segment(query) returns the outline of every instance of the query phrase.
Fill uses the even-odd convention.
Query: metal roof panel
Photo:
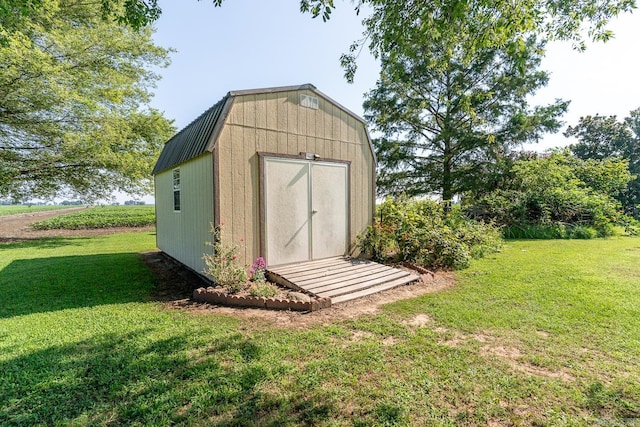
[[[217,123],[220,119],[225,104],[231,96],[227,95],[221,100],[202,114],[170,139],[165,145],[155,166],[153,172],[154,175],[160,172],[178,165],[184,162],[194,158],[208,151],[210,138]]]

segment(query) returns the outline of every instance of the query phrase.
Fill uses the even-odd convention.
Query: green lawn
[[[0,425],[358,425],[534,425],[638,425],[640,418],[640,237],[584,241],[510,241],[503,252],[477,262],[459,274],[459,284],[445,291],[385,306],[381,314],[301,330],[284,328],[260,319],[246,320],[167,309],[149,299],[154,280],[136,254],[154,247],[153,233],[133,233],[87,238],[52,239],[1,246],[0,265]]]
[[[36,205],[32,206],[14,205],[0,205],[0,216],[34,212],[47,211],[66,209],[72,208],[76,208],[79,206],[59,206],[61,205],[49,206]]]

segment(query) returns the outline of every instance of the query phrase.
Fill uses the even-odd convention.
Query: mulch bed
[[[303,300],[290,296],[296,292],[282,288],[280,293],[274,297],[267,298],[250,296],[247,292],[232,295],[228,295],[222,288],[214,288],[211,282],[207,280],[160,251],[152,251],[141,254],[142,260],[158,279],[153,294],[155,300],[166,302],[171,302],[176,305],[185,304],[190,300],[196,302],[233,307],[256,308],[275,310],[286,310],[308,312],[330,307],[332,301],[328,298],[316,298],[309,296]]]

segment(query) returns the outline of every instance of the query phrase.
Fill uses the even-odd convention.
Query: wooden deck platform
[[[320,260],[267,268],[268,277],[284,286],[310,293],[320,297],[330,297],[333,304],[350,300],[386,290],[418,280],[419,276],[406,271],[390,267],[367,260],[337,257]]]

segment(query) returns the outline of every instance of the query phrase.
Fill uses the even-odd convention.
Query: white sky
[[[176,1],[160,0],[163,13],[157,24],[156,43],[177,49],[170,67],[161,71],[163,78],[159,83],[153,105],[166,113],[167,117],[176,119],[177,128],[182,128],[231,90],[249,89],[310,83],[357,114],[362,114],[362,94],[373,86],[377,77],[377,63],[364,51],[356,81],[353,85],[346,84],[339,63],[339,56],[347,50],[352,41],[361,37],[360,17],[355,16],[350,2],[340,3],[331,20],[326,23],[299,12],[299,0],[272,0],[268,1],[226,0],[221,8],[216,8],[208,1],[185,0]]]
[[[181,129],[231,90],[236,90],[310,83],[357,114],[362,115],[363,94],[374,87],[378,72],[377,62],[364,49],[358,62],[359,68],[353,85],[345,82],[339,63],[339,56],[347,50],[352,41],[362,37],[361,17],[356,16],[351,3],[339,1],[330,21],[325,22],[300,13],[298,0],[272,0],[268,1],[226,0],[221,8],[216,8],[208,1],[185,0],[179,1],[159,0],[164,12],[157,23],[156,42],[162,46],[175,48],[169,68],[159,71],[163,78],[158,84],[152,105],[165,113]],[[539,105],[560,98],[572,101],[564,120],[569,125],[575,125],[581,116],[593,114],[626,116],[628,112],[640,106],[639,62],[640,14],[627,14],[611,23],[616,38],[608,42],[590,45],[586,52],[575,52],[567,42],[550,45],[542,68],[551,72],[551,82],[532,99]],[[532,149],[543,150],[549,147],[569,144],[569,140],[560,133],[546,137]]]
[[[541,104],[552,102],[556,98],[571,100],[570,108],[563,118],[567,125],[576,125],[580,117],[588,115],[617,115],[619,119],[626,117],[630,111],[640,107],[640,23],[640,13],[626,14],[611,22],[609,27],[615,34],[615,38],[605,43],[592,43],[585,52],[578,52],[572,49],[570,43],[555,43],[549,46],[541,68],[551,72],[550,83],[533,98],[534,102]],[[552,146],[560,146],[573,142],[560,133],[547,136],[541,143],[539,149]]]

